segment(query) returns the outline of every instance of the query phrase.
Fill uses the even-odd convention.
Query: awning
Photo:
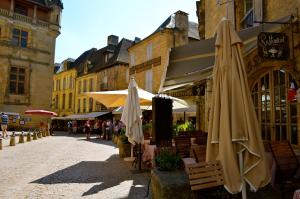
[[[91,120],[94,120],[96,118],[107,114],[111,112],[90,112],[92,113],[84,114],[75,114],[64,117],[52,117],[53,120],[89,120],[87,119]]]
[[[163,84],[162,92],[169,90],[174,86],[178,85],[189,84],[206,79],[210,78],[212,74],[212,69],[214,64],[215,54],[215,50],[214,46],[215,42],[215,37],[210,39],[202,40],[178,47],[172,49],[170,54],[168,67],[165,80]],[[252,52],[257,46],[257,37],[259,33],[264,32],[278,32],[282,26],[279,24],[263,24],[261,25],[245,29],[238,32],[238,33],[244,44],[243,51],[244,56]],[[290,16],[288,16],[276,21],[285,22],[290,21]]]

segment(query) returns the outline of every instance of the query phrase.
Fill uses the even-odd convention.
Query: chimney
[[[137,43],[141,41],[141,38],[137,37],[134,38],[134,43]]]
[[[188,18],[188,14],[184,12],[179,10],[179,12],[178,10],[175,14],[175,27],[182,31],[188,31],[189,25]]]
[[[108,35],[107,42],[108,47],[110,45],[117,46],[119,41],[117,40],[119,39],[118,36],[112,35],[110,35],[109,37]]]

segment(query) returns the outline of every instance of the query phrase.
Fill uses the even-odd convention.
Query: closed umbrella
[[[25,114],[34,115],[40,115],[53,116],[57,116],[57,113],[45,110],[29,109],[31,110],[27,110],[26,109]]]
[[[139,170],[141,170],[140,144],[141,144],[144,138],[143,135],[142,126],[142,122],[141,118],[142,116],[142,112],[140,107],[138,91],[138,87],[134,79],[132,78],[129,83],[128,92],[128,94],[124,108],[121,118],[121,121],[125,124],[126,128],[126,136],[128,137],[128,141],[134,145],[137,144],[139,145],[138,160],[139,158]]]
[[[225,188],[231,193],[241,192],[244,187],[244,181],[250,185],[251,190],[255,191],[264,186],[270,181],[270,175],[268,170],[264,148],[260,132],[261,132],[248,86],[247,79],[241,48],[242,42],[232,26],[229,20],[223,19],[218,26],[217,31],[216,44],[216,52],[215,63],[213,71],[213,88],[212,101],[209,120],[207,148],[207,161],[220,160],[223,167],[225,182]],[[246,197],[244,188],[243,193],[243,198]]]

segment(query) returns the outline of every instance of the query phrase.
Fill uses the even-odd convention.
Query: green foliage
[[[188,121],[189,122],[182,123],[184,124],[179,124],[173,125],[173,136],[178,136],[179,132],[192,131],[196,130],[195,129],[195,128],[192,123]]]
[[[152,123],[147,123],[142,126],[143,132],[146,131],[148,131],[152,129]]]
[[[178,169],[182,167],[183,163],[179,155],[169,150],[165,149],[161,149],[160,154],[155,157],[155,161],[157,165],[158,165],[160,170],[165,171],[172,171]]]

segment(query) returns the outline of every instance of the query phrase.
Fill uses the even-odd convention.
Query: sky
[[[61,20],[61,32],[56,41],[55,63],[59,63],[68,58],[73,58],[75,59],[85,51],[92,48],[96,48],[98,49],[106,46],[107,42],[107,36],[111,35],[115,35],[119,36],[119,42],[122,38],[126,38],[132,40],[136,37],[143,39],[156,30],[170,15],[179,10],[181,10],[189,14],[189,20],[192,21],[197,22],[196,10],[196,0],[87,0],[83,1],[79,0],[62,0],[64,7]]]

